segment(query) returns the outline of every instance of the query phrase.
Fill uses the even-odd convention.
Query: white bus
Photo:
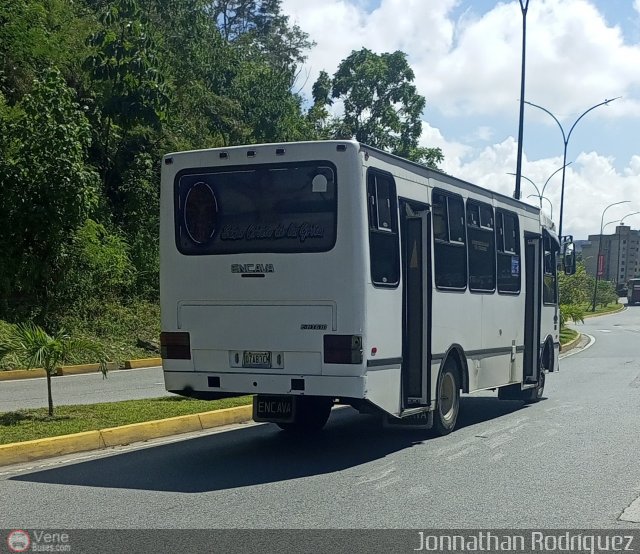
[[[207,399],[254,393],[254,420],[274,422],[287,431],[306,432],[323,428],[335,403],[348,404],[361,411],[381,413],[388,424],[417,424],[443,435],[454,429],[458,415],[460,394],[496,388],[500,398],[537,401],[543,393],[546,372],[558,369],[559,335],[556,271],[560,245],[552,223],[537,208],[353,141],[323,141],[231,147],[169,154],[163,159],[161,191],[161,346],[166,390],[183,396]],[[570,252],[564,259],[569,272],[576,261]]]

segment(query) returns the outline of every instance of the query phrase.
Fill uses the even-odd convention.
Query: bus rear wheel
[[[318,432],[323,428],[329,418],[333,402],[333,398],[324,397],[302,396],[297,398],[296,408],[294,421],[287,423],[276,423],[282,430],[294,434],[302,434]]]
[[[450,358],[446,363],[440,373],[437,386],[437,402],[434,416],[433,431],[438,435],[443,436],[449,434],[456,426],[460,403],[460,388],[459,373],[457,365],[454,360]]]

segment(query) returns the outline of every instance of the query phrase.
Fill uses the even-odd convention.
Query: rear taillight
[[[186,360],[191,359],[190,337],[188,332],[162,332],[160,337],[161,349],[161,355],[162,359],[182,359]]]
[[[333,364],[361,364],[363,360],[362,337],[355,335],[324,335],[324,363]]]

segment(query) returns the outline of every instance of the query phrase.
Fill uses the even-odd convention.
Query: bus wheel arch
[[[447,363],[451,359],[456,363],[458,370],[458,382],[463,393],[469,393],[469,374],[467,358],[462,347],[458,344],[452,344],[445,353],[439,369],[440,374]]]
[[[552,337],[549,334],[545,340],[544,345],[541,351],[540,365],[541,371],[546,370],[550,372],[556,371],[555,363],[554,358],[554,342]]]
[[[446,435],[455,429],[460,407],[460,392],[464,387],[466,377],[468,389],[468,380],[466,365],[466,358],[459,347],[452,346],[447,353],[439,369],[436,390],[436,401],[433,428],[434,432],[439,435]]]

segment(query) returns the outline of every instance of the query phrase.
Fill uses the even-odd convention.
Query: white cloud
[[[563,234],[573,234],[575,238],[583,238],[598,232],[602,211],[608,205],[619,200],[630,200],[629,204],[612,207],[606,214],[607,221],[613,220],[617,221],[628,213],[640,211],[640,155],[632,157],[627,167],[621,172],[616,171],[611,158],[591,152],[579,155],[573,164],[568,166],[565,173],[565,186],[563,228]],[[445,155],[445,161],[441,169],[452,175],[508,196],[514,195],[515,177],[508,174],[515,171],[517,150],[517,143],[513,136],[477,151],[466,145],[453,141],[448,141],[439,130],[425,124],[424,145],[439,146]],[[559,222],[562,175],[562,156],[530,161],[524,156],[522,175],[532,181],[549,201],[543,200],[543,210],[550,215],[552,205],[554,221]],[[524,178],[521,182],[521,200],[539,206],[536,188]],[[640,228],[640,216],[628,221],[634,228]]]
[[[314,3],[307,0],[283,0],[283,8],[317,43],[306,66],[310,77],[305,89],[309,90],[319,71],[325,69],[332,74],[340,63],[352,50],[367,47],[377,52],[403,50],[408,54],[420,93],[426,96],[428,103],[451,115],[512,113],[519,94],[521,35],[521,14],[518,2],[500,3],[480,17],[468,10],[456,21],[451,13],[459,2],[452,0],[381,0],[379,7],[368,14],[359,2],[344,0],[328,0]],[[617,95],[634,96],[626,94],[640,83],[640,73],[629,69],[640,66],[640,44],[627,45],[619,27],[610,25],[589,0],[540,0],[530,4],[527,19],[527,98],[538,103],[551,106],[556,114],[580,113],[586,106]],[[620,116],[629,111],[640,114],[640,105],[636,99],[618,103],[607,115]]]
[[[477,5],[469,0],[380,0],[378,7],[367,13],[371,3],[360,0],[283,0],[283,10],[317,42],[306,67],[310,75],[304,91],[308,93],[320,69],[333,74],[339,64],[352,50],[366,47],[376,52],[404,50],[416,75],[417,90],[427,98],[428,118],[439,116],[437,128],[423,121],[422,145],[441,147],[446,157],[442,169],[453,175],[511,196],[515,177],[506,174],[515,171],[517,144],[515,138],[500,133],[515,133],[520,80],[521,14],[517,0],[498,2],[484,13],[477,13]],[[605,108],[596,109],[588,118],[590,128],[597,133],[599,122],[614,130],[640,117],[640,44],[624,36],[620,27],[608,21],[591,0],[538,0],[530,3],[527,19],[527,99],[550,109],[568,126],[588,107],[615,96],[623,97]],[[603,207],[618,200],[632,200],[631,204],[613,208],[606,213],[614,218],[640,209],[640,151],[626,152],[627,163],[595,152],[579,153],[581,145],[572,139],[572,165],[566,171],[563,231],[581,239],[598,230]],[[533,125],[526,132],[523,174],[541,186],[562,163],[561,155],[532,161],[525,150],[537,141],[559,141],[558,130],[547,131],[541,139],[531,132]],[[561,174],[555,175],[545,191],[553,205],[556,222],[559,216]],[[556,126],[548,115],[527,107],[526,123]],[[535,189],[523,180],[523,200],[536,204],[537,198],[526,199]],[[640,14],[640,0],[634,0],[633,7]],[[621,142],[635,144],[631,135]]]

